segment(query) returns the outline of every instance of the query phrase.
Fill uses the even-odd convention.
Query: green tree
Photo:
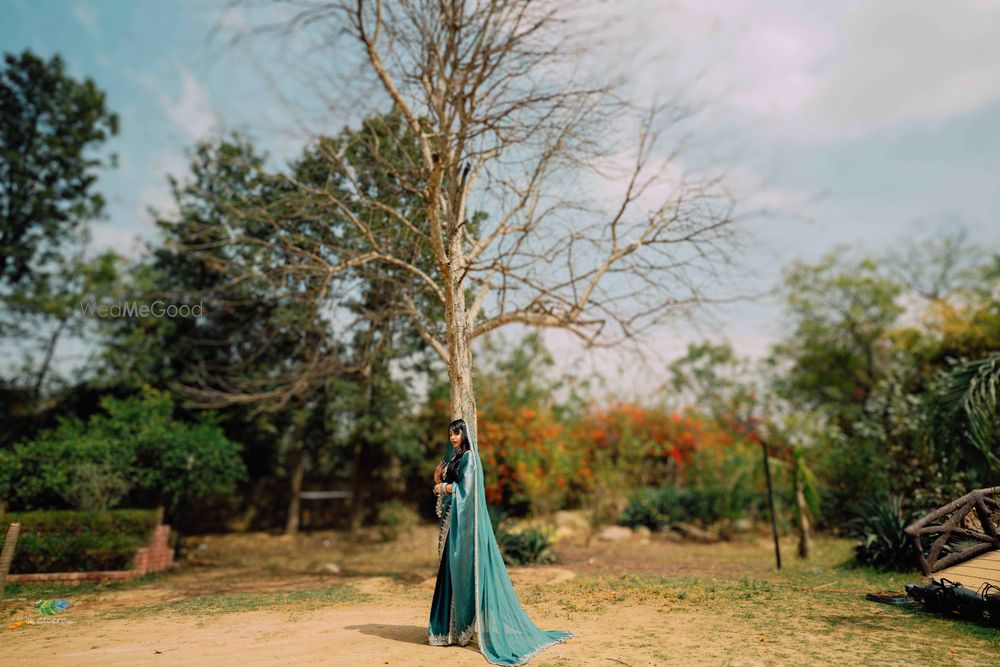
[[[305,457],[303,447],[313,412],[321,410],[319,389],[325,377],[340,370],[341,353],[307,277],[286,283],[280,290],[261,278],[237,280],[225,270],[225,258],[238,251],[252,253],[275,273],[294,261],[274,239],[274,227],[265,217],[243,218],[234,209],[234,201],[258,201],[262,207],[281,207],[288,183],[265,168],[268,157],[239,132],[225,136],[200,142],[191,150],[189,177],[169,179],[177,214],[173,219],[157,216],[164,240],[131,268],[124,288],[132,299],[202,305],[202,316],[125,318],[107,323],[104,385],[135,389],[147,384],[186,396],[190,409],[227,408],[223,420],[227,432],[247,443],[247,460],[255,479],[246,496],[258,500],[262,486],[278,469],[291,487],[285,493],[289,530],[297,530],[299,494]],[[287,391],[287,376],[308,369],[293,391]],[[217,235],[245,239],[240,247],[214,242]],[[304,216],[286,223],[288,228],[319,223]],[[244,517],[249,522],[259,508],[246,506]],[[201,246],[199,253],[187,253],[185,244]]]
[[[750,365],[746,360],[739,357],[728,342],[718,343],[705,341],[689,344],[685,355],[673,361],[669,366],[670,377],[660,391],[671,390],[670,399],[678,407],[689,405],[697,406],[700,410],[719,420],[737,418],[745,415],[756,399],[758,393],[750,380]]]
[[[245,476],[245,467],[240,457],[240,445],[226,438],[207,412],[195,423],[174,419],[174,403],[167,393],[146,387],[140,395],[125,399],[106,397],[101,401],[102,411],[85,421],[73,418],[62,419],[57,427],[42,431],[36,439],[17,444],[0,462],[6,470],[2,484],[6,486],[11,507],[20,510],[55,508],[70,506],[94,508],[94,503],[110,506],[126,502],[140,506],[163,505],[168,511],[168,516],[175,515],[184,501],[197,502],[229,501],[237,483]],[[105,477],[98,486],[93,483],[97,472]]]
[[[90,258],[87,251],[89,235],[86,223],[103,215],[105,201],[95,187],[99,169],[116,164],[114,154],[102,156],[98,149],[118,130],[118,117],[106,107],[106,96],[91,79],[79,80],[68,75],[63,60],[57,55],[45,60],[27,50],[18,55],[6,53],[0,75],[0,336],[17,342],[20,364],[3,369],[8,375],[0,379],[0,390],[3,394],[0,444],[8,444],[40,428],[54,409],[60,384],[72,379],[54,372],[53,362],[58,345],[69,336],[87,337],[97,324],[78,309],[83,298],[102,299],[115,280],[115,257],[110,253]]]
[[[790,322],[790,333],[774,347],[767,362],[775,397],[782,405],[781,413],[812,415],[809,420],[827,424],[825,429],[812,429],[811,442],[798,444],[814,448],[815,472],[823,481],[825,518],[837,525],[851,517],[859,501],[891,484],[896,462],[903,462],[890,451],[895,414],[886,407],[884,387],[889,383],[897,350],[890,335],[904,309],[899,302],[902,286],[885,276],[878,261],[869,258],[851,259],[846,248],[840,248],[813,264],[797,263],[786,273],[785,290]]]
[[[30,279],[51,260],[57,257],[67,235],[85,222],[99,217],[104,210],[105,199],[93,189],[99,168],[115,163],[113,154],[106,162],[90,153],[118,131],[118,117],[106,108],[106,96],[90,78],[80,81],[67,75],[62,57],[56,55],[46,61],[27,49],[19,55],[4,53],[4,67],[0,73],[0,255],[0,286],[8,289]]]
[[[776,387],[780,395],[796,405],[808,408],[823,407],[845,434],[852,434],[858,419],[872,416],[869,400],[879,381],[885,377],[892,348],[887,334],[904,310],[897,300],[902,290],[900,285],[884,276],[875,260],[864,258],[855,261],[848,258],[846,249],[840,248],[815,264],[797,263],[786,273],[785,290],[792,328],[788,336],[773,350],[776,363],[787,362],[787,370],[780,374]]]
[[[316,273],[298,271],[303,264],[300,249],[283,241],[280,235],[291,234],[298,238],[336,239],[346,246],[357,242],[358,231],[350,216],[363,216],[375,229],[390,222],[380,209],[351,204],[346,212],[330,205],[328,190],[341,191],[346,202],[350,188],[357,187],[384,205],[406,210],[409,191],[385,165],[407,159],[404,154],[382,155],[388,151],[415,150],[407,125],[390,116],[369,118],[363,129],[317,139],[283,171],[272,171],[248,138],[236,134],[196,146],[192,156],[191,177],[186,183],[170,180],[179,216],[160,222],[167,239],[132,274],[149,298],[157,294],[206,303],[204,317],[182,321],[154,319],[123,322],[116,327],[112,349],[133,383],[149,382],[177,390],[202,407],[231,407],[256,423],[267,420],[270,440],[289,484],[286,530],[298,529],[299,495],[307,473],[341,478],[349,470],[355,497],[350,523],[357,527],[366,508],[388,488],[399,488],[401,460],[413,460],[416,448],[405,427],[413,377],[430,371],[422,339],[401,321],[406,309],[423,307],[426,288],[407,289],[388,267],[360,264],[342,275],[344,289],[329,290],[318,282]],[[430,265],[430,250],[405,234],[396,235],[397,251]],[[236,275],[230,262],[238,254],[264,268],[254,277]],[[348,182],[330,166],[331,154],[349,162],[356,181]],[[293,186],[314,194],[289,198]],[[390,373],[390,367],[404,371],[405,378]],[[329,262],[339,262],[337,255],[324,255]]]
[[[983,483],[991,483],[1000,477],[1000,452],[996,449],[1000,437],[1000,352],[992,352],[978,359],[957,363],[946,372],[941,373],[929,394],[929,423],[928,434],[939,453],[977,469],[982,475]]]
[[[427,309],[433,298],[426,287],[400,266],[359,263],[344,274],[356,287],[334,294],[332,301],[352,316],[344,353],[346,367],[340,381],[339,414],[350,423],[342,443],[350,454],[353,499],[349,519],[350,528],[356,530],[365,518],[365,511],[388,494],[402,490],[402,461],[419,466],[415,434],[406,418],[413,404],[409,389],[417,377],[427,378],[434,368],[425,342],[409,322],[406,313]],[[404,257],[430,274],[435,271],[430,245],[418,236],[396,228],[398,223],[391,211],[399,212],[415,224],[420,224],[425,211],[405,180],[406,166],[419,158],[417,140],[399,113],[368,117],[357,130],[346,128],[333,137],[322,137],[305,149],[301,158],[292,165],[292,180],[308,195],[299,197],[303,206],[329,219],[329,230],[316,240],[340,244],[345,255],[360,250],[368,240],[352,221],[363,218],[370,232],[388,239],[383,250]],[[351,174],[350,179],[333,165],[342,164]],[[479,215],[470,218],[471,229],[475,230]]]

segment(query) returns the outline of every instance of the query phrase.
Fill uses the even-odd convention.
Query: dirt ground
[[[426,626],[436,569],[435,528],[426,525],[390,543],[379,543],[373,534],[356,542],[340,532],[312,533],[292,539],[264,534],[194,537],[190,555],[178,570],[132,582],[68,589],[15,586],[0,603],[0,666],[52,662],[69,665],[477,665],[487,664],[473,642],[468,647],[432,647],[427,644]],[[575,639],[548,649],[530,663],[537,666],[606,665],[980,665],[1000,663],[1000,632],[956,620],[865,601],[865,591],[902,590],[903,582],[921,579],[844,568],[850,545],[842,540],[819,539],[815,556],[807,563],[794,558],[792,544],[783,544],[786,568],[776,573],[770,544],[764,535],[716,545],[679,544],[654,538],[614,542],[573,540],[556,545],[557,564],[509,570],[525,609],[541,629],[572,630]],[[68,597],[73,605],[61,615],[45,618],[33,611],[34,599]],[[12,631],[11,622],[35,620]]]

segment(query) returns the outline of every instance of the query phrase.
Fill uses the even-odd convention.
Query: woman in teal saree
[[[540,631],[523,610],[511,583],[493,532],[486,505],[482,467],[475,439],[464,420],[460,419],[449,424],[449,440],[445,460],[438,470],[439,483],[434,487],[438,498],[438,515],[441,519],[438,544],[440,563],[431,609],[428,635],[430,645],[467,645],[475,632],[481,652],[488,662],[499,665],[522,665],[548,646],[566,641],[573,636],[567,631]]]

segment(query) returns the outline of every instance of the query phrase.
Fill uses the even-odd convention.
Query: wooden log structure
[[[1000,527],[997,522],[1000,517],[1000,487],[989,487],[973,491],[950,503],[927,514],[904,529],[913,542],[922,571],[926,576],[958,582],[973,590],[980,590],[986,583],[1000,587]],[[959,547],[949,542],[955,537],[964,543]]]

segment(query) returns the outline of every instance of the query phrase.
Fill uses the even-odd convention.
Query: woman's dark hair
[[[453,458],[448,462],[445,475],[445,479],[449,481],[454,481],[457,477],[457,469],[463,454],[467,451],[471,450],[471,443],[468,434],[468,426],[464,419],[456,419],[449,424],[448,431],[449,436],[453,433],[461,433],[462,438],[459,446],[455,449]]]

